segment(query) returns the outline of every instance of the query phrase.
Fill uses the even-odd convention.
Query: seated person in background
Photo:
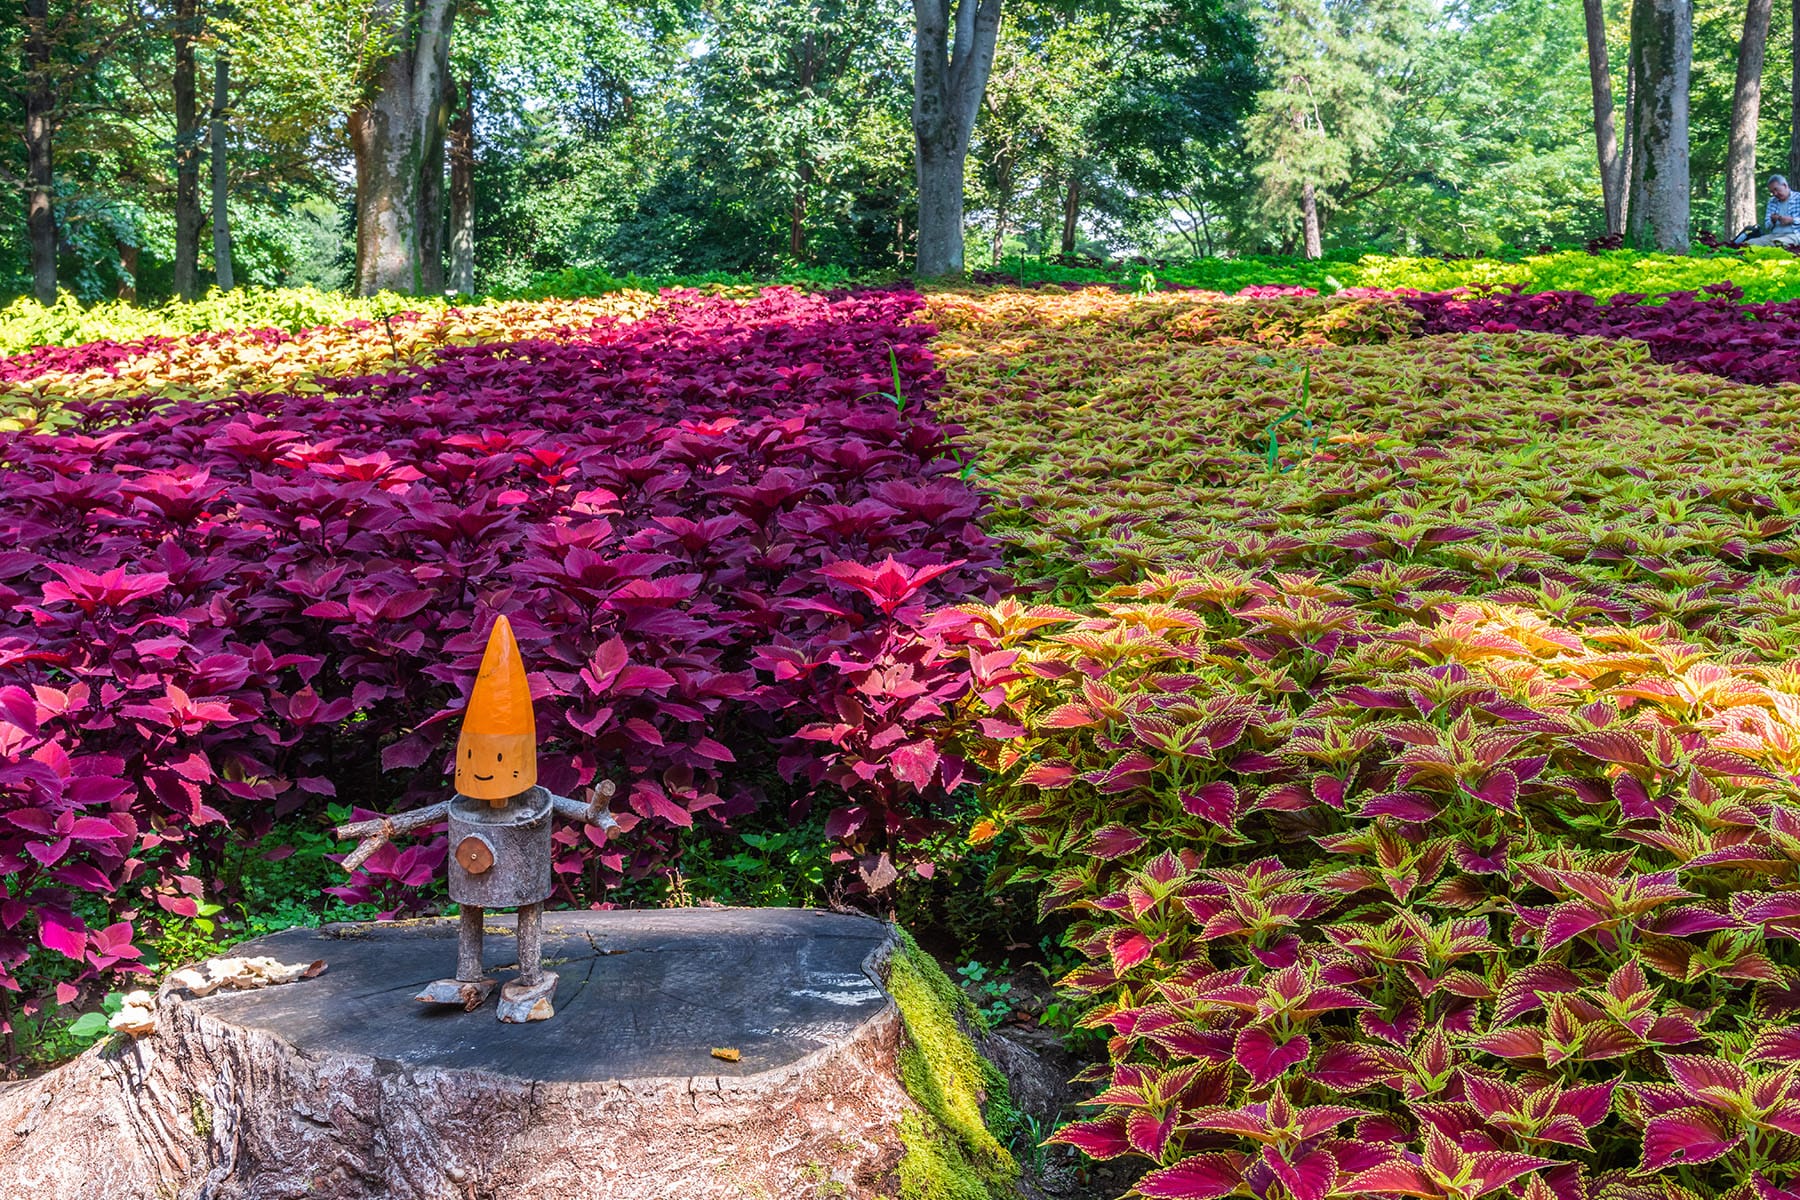
[[[1774,174],[1769,178],[1770,197],[1767,204],[1761,233],[1735,243],[1741,245],[1765,245],[1790,244],[1800,242],[1800,194],[1794,193],[1784,175]]]

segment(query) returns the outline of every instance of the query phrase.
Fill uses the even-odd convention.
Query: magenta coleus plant
[[[1248,655],[1249,614],[1278,584],[1220,566],[1110,589],[1089,614],[1010,600],[939,615],[931,631],[966,654],[973,685],[946,734],[988,772],[989,828],[1010,827],[1025,854],[1011,878],[1040,886],[1042,911],[1071,920],[1066,942],[1086,960],[1058,984],[1107,1038],[1108,1060],[1087,1072],[1095,1110],[1052,1138],[1095,1157],[1141,1159],[1138,1194],[1170,1200],[1514,1196],[1536,1200],[1746,1200],[1789,1196],[1800,1177],[1800,760],[1792,756],[1792,696],[1751,665],[1694,664],[1701,653],[1666,629],[1568,628],[1562,641],[1527,645],[1506,606],[1464,602],[1422,622],[1343,621],[1328,652],[1298,642]],[[1267,687],[1272,666],[1292,691]]]
[[[1517,285],[1446,293],[1400,293],[1404,302],[1421,316],[1421,333],[1542,331],[1574,336],[1628,338],[1644,343],[1655,360],[1755,384],[1800,383],[1800,301],[1745,303],[1742,290],[1723,282],[1699,292],[1653,296],[1621,293],[1603,301],[1580,292],[1524,292]]]
[[[977,522],[981,509],[927,403],[938,382],[912,295],[877,293],[839,300],[774,291],[746,304],[690,296],[639,322],[602,322],[580,340],[455,347],[427,370],[319,382],[321,393],[173,403],[154,397],[67,408],[78,424],[57,434],[0,434],[0,987],[35,952],[90,972],[131,960],[130,926],[158,913],[193,914],[227,829],[254,838],[279,817],[336,801],[382,811],[449,787],[444,757],[493,616],[508,613],[533,676],[546,784],[567,791],[604,776],[618,783],[623,836],[559,831],[556,870],[567,894],[594,898],[604,881],[659,865],[678,827],[748,813],[786,775],[792,803],[822,797],[848,853],[873,862],[920,822],[962,769],[913,728],[955,698],[960,679],[928,640],[907,635],[924,611],[990,589],[999,557]],[[443,853],[429,841],[386,854],[346,889],[352,898],[418,902]]]

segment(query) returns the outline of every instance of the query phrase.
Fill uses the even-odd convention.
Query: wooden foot
[[[547,973],[534,984],[516,980],[503,985],[497,1014],[500,1021],[511,1023],[546,1020],[555,1015],[552,1001],[559,978],[553,973]]]
[[[484,977],[472,980],[444,979],[431,983],[415,997],[417,1001],[430,1004],[449,1005],[460,1005],[467,1011],[474,1011],[483,1005],[495,986],[496,980]]]

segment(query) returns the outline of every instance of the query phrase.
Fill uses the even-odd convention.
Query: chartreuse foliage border
[[[1059,984],[1110,1037],[1091,1116],[1056,1135],[1094,1157],[1137,1159],[1140,1195],[1158,1200],[1383,1198],[1563,1200],[1791,1200],[1800,1195],[1800,452],[1800,389],[1749,386],[1652,363],[1642,344],[1520,333],[1401,336],[1407,316],[1392,299],[1309,300],[1220,312],[1176,298],[1002,293],[931,300],[948,381],[939,409],[966,429],[962,453],[995,507],[990,526],[1031,593],[941,613],[933,632],[966,653],[973,688],[945,738],[986,769],[984,838],[1007,826],[1024,851],[1011,876],[1073,922],[1067,942],[1088,960]]]
[[[1373,254],[1343,253],[1320,260],[1267,256],[1199,260],[1153,268],[1138,266],[1093,269],[1014,259],[1001,262],[999,271],[1028,283],[1107,283],[1133,290],[1174,286],[1229,292],[1260,286],[1305,287],[1328,293],[1347,288],[1414,289],[1431,292],[1456,288],[1519,285],[1527,291],[1578,291],[1606,300],[1617,294],[1695,291],[1727,280],[1740,286],[1751,301],[1779,301],[1800,297],[1800,259],[1779,248],[1757,248],[1738,255],[1676,255],[1619,250],[1592,254],[1576,249],[1504,259],[1442,259]]]
[[[900,1133],[906,1151],[899,1168],[902,1200],[992,1200],[1015,1195],[1019,1168],[1002,1141],[1011,1137],[1017,1120],[1005,1077],[977,1051],[968,1031],[986,1028],[971,1002],[909,934],[900,931],[900,945],[891,958],[887,986],[900,1011],[906,1033],[899,1059],[900,1081],[921,1110],[903,1118]]]
[[[1033,282],[1108,283],[1134,289],[1175,286],[1230,292],[1256,286],[1299,286],[1330,293],[1346,287],[1442,291],[1467,286],[1519,285],[1528,291],[1577,291],[1605,300],[1616,294],[1694,291],[1726,281],[1734,282],[1751,302],[1800,299],[1800,259],[1779,248],[1758,248],[1738,255],[1682,256],[1621,250],[1590,254],[1577,249],[1499,259],[1446,260],[1379,254],[1340,253],[1320,260],[1273,256],[1205,259],[1150,269],[1128,266],[1094,270],[1012,258],[999,264],[1000,271]],[[291,333],[349,320],[379,321],[396,313],[436,314],[453,307],[468,309],[500,299],[573,299],[627,292],[653,293],[664,287],[752,292],[770,284],[817,290],[892,282],[887,276],[858,279],[838,268],[813,267],[762,278],[718,273],[665,277],[615,276],[596,269],[572,269],[538,277],[530,287],[515,294],[478,300],[384,294],[363,298],[305,288],[213,292],[201,300],[144,307],[117,300],[84,306],[66,293],[49,307],[25,296],[0,309],[0,355],[43,346],[66,346],[239,329],[271,329]]]

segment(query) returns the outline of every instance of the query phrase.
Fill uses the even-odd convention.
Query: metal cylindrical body
[[[489,908],[510,908],[544,901],[552,892],[552,794],[544,787],[534,787],[500,807],[458,794],[449,804],[449,855],[448,874],[450,898],[458,903]]]

